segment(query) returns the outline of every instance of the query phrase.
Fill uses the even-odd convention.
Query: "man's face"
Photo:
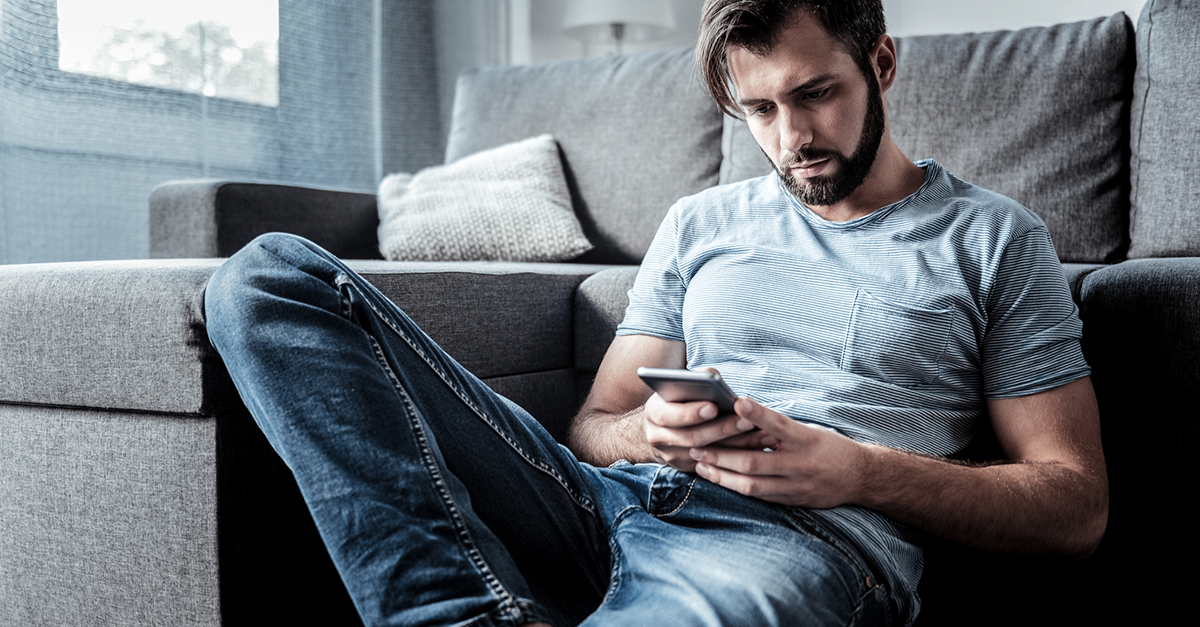
[[[872,169],[885,128],[885,115],[879,87],[873,73],[868,81],[841,44],[811,16],[804,13],[794,25],[785,30],[776,46],[764,57],[757,57],[742,48],[731,48],[728,55],[731,75],[751,132],[777,170],[787,190],[808,206],[831,206],[843,200],[860,187]]]

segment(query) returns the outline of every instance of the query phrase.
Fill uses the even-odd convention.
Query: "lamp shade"
[[[668,37],[676,27],[670,0],[569,0],[564,19],[564,30],[570,37],[591,43],[600,43],[611,41],[613,34],[612,25],[623,25],[624,39],[629,42],[644,42]]]

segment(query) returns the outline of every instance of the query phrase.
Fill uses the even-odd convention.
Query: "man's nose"
[[[779,116],[780,130],[780,148],[789,152],[796,153],[811,144],[813,137],[811,122],[804,113],[788,107],[781,107]]]

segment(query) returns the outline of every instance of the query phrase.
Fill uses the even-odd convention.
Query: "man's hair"
[[[730,47],[740,47],[759,57],[769,54],[777,43],[783,31],[795,23],[803,10],[813,15],[832,36],[840,42],[865,76],[874,77],[869,55],[878,38],[887,32],[881,0],[707,0],[703,9],[696,53],[696,62],[710,95],[722,111],[739,118],[743,116],[731,89],[727,55]]]

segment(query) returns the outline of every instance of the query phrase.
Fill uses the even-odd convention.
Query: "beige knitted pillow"
[[[379,238],[381,254],[389,260],[464,260],[559,261],[571,259],[592,248],[575,217],[555,139],[548,134],[469,155],[449,165],[431,167],[412,174],[391,174],[381,182],[378,200],[380,216]]]

